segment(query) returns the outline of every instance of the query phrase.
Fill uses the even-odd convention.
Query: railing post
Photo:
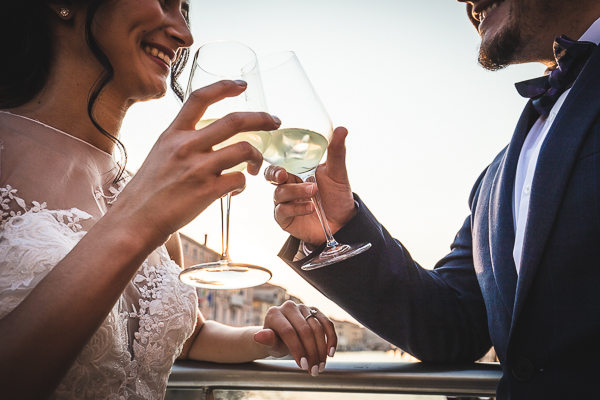
[[[214,400],[214,391],[209,387],[204,387],[202,390],[201,400]]]

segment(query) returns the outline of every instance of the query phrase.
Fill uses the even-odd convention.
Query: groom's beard
[[[491,42],[487,43],[482,42],[479,49],[479,54],[478,63],[484,68],[491,71],[495,71],[506,67],[516,61],[516,56],[521,50],[523,46],[523,41],[518,28],[519,24],[512,24],[497,35]]]

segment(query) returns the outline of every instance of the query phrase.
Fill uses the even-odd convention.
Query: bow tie
[[[542,115],[548,115],[557,100],[574,82],[597,46],[594,42],[577,42],[563,35],[556,38],[554,44],[554,55],[557,62],[557,68],[553,70],[547,75],[537,78],[521,82],[515,84],[517,90],[521,96],[533,99],[533,105],[538,112]]]

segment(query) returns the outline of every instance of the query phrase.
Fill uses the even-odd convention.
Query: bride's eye
[[[189,22],[189,3],[188,3],[185,1],[183,1],[181,7],[181,13],[185,20]]]

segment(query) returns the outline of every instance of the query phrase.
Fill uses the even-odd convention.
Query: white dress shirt
[[[520,272],[520,268],[524,237],[529,208],[530,196],[532,184],[539,154],[544,141],[564,101],[571,89],[567,89],[559,98],[551,110],[548,116],[540,116],[531,129],[526,138],[520,153],[516,172],[515,183],[513,191],[513,218],[515,230],[515,242],[513,252],[513,256],[518,274]],[[590,27],[578,40],[592,42],[598,44],[600,43],[600,19],[597,19]]]

